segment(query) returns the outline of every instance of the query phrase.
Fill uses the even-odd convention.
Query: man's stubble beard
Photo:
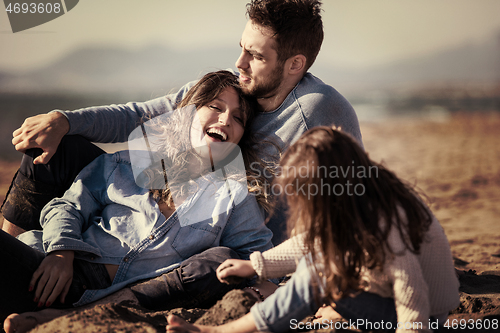
[[[279,90],[283,77],[283,73],[284,69],[282,65],[278,65],[271,73],[269,77],[263,82],[257,84],[250,88],[243,86],[242,87],[243,92],[254,97],[258,99],[267,99],[272,97],[276,95]]]

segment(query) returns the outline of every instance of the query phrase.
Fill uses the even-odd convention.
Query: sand
[[[461,292],[461,304],[449,318],[458,320],[469,319],[500,320],[500,204],[500,113],[477,113],[473,114],[459,114],[435,120],[417,119],[405,119],[393,120],[382,123],[360,123],[366,150],[374,160],[381,161],[400,177],[417,186],[428,196],[433,211],[441,223],[449,239],[457,270],[460,274]],[[165,318],[168,312],[152,313],[128,304],[108,304],[60,318],[36,328],[35,332],[94,332],[103,331],[126,332],[164,332]],[[220,324],[236,318],[247,312],[252,303],[251,299],[240,291],[234,291],[211,309],[177,309],[172,311],[192,322],[201,317],[200,322],[207,324]],[[6,165],[0,174],[1,188],[3,195],[16,168]],[[458,326],[453,332],[462,332]]]
[[[438,121],[407,119],[394,120],[383,124],[361,124],[362,132],[366,150],[375,161],[381,161],[401,178],[415,185],[425,193],[431,204],[431,208],[443,227],[450,243],[456,267],[460,275],[461,306],[451,314],[450,319],[474,319],[476,324],[479,318],[500,320],[500,204],[500,113],[482,113],[468,114],[464,113],[436,120]],[[457,332],[459,328],[451,330]]]
[[[361,125],[366,148],[372,159],[383,162],[401,178],[406,180],[422,189],[432,202],[431,208],[445,230],[455,256],[463,261],[462,267],[480,272],[500,269],[500,259],[491,255],[500,251],[500,173],[500,114],[468,114],[456,115],[447,120],[438,122],[407,120],[394,121],[387,124],[369,125]]]

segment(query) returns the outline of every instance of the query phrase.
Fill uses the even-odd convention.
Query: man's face
[[[272,37],[272,31],[254,24],[249,20],[243,32],[240,44],[242,48],[242,52],[235,65],[239,70],[240,74],[239,79],[242,89],[247,93],[259,98],[268,98],[273,96],[278,91],[283,78],[283,65],[280,65],[277,60],[277,53],[274,47],[276,42]]]

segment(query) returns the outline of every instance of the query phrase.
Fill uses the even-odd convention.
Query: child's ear
[[[306,58],[303,54],[299,54],[289,58],[290,63],[289,68],[289,74],[293,75],[300,74],[303,72],[306,65]]]

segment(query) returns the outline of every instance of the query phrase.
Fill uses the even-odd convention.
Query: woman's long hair
[[[254,135],[250,130],[254,119],[260,107],[256,99],[244,94],[240,87],[237,76],[228,71],[223,70],[206,74],[188,91],[186,95],[178,105],[178,109],[192,105],[196,108],[196,110],[206,105],[218,97],[226,88],[231,87],[236,91],[239,97],[240,108],[245,117],[244,122],[244,133],[238,145],[241,151],[246,171],[246,178],[249,192],[254,194],[259,204],[266,210],[270,209],[269,197],[264,187],[265,179],[259,173],[251,172],[256,168],[250,168],[251,164],[256,162],[260,165],[264,164],[259,158],[256,152],[256,148],[257,142]],[[173,129],[171,125],[167,126],[158,121],[154,126],[159,138],[172,135],[173,130],[184,134],[189,133],[189,127]],[[166,189],[162,190],[155,189],[151,191],[154,198],[164,201],[170,208],[174,208],[172,194],[168,184]],[[186,120],[176,119],[172,122],[174,126],[188,123]],[[178,164],[183,163],[187,163],[187,157],[183,156],[184,161],[174,161]],[[186,168],[177,167],[178,173],[185,172]],[[178,115],[178,118],[184,117],[182,115]],[[164,147],[165,151],[170,148]],[[179,159],[179,155],[175,158]]]
[[[389,246],[387,240],[391,227],[397,229],[407,249],[414,253],[419,253],[421,244],[432,220],[432,215],[414,190],[396,177],[394,173],[377,163],[373,162],[357,143],[349,135],[329,127],[317,127],[308,131],[286,151],[281,161],[280,176],[275,180],[285,192],[289,210],[289,230],[292,235],[302,234],[308,251],[311,255],[310,268],[320,276],[325,276],[327,296],[334,300],[347,296],[362,289],[360,275],[363,270],[382,268],[388,255],[397,255]],[[314,264],[320,264],[321,269],[317,270]]]

